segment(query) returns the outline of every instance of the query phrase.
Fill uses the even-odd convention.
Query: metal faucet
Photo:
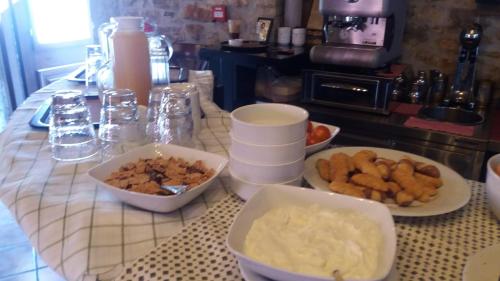
[[[461,46],[457,64],[457,68],[453,82],[449,99],[449,105],[461,107],[466,109],[473,110],[475,106],[475,99],[473,95],[476,72],[476,60],[478,53],[478,48],[482,35],[482,27],[476,23],[472,25],[472,26],[462,30],[460,37]],[[465,78],[463,75],[465,64],[467,64],[467,70]]]

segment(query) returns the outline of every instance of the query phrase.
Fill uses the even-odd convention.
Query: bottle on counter
[[[147,106],[148,102],[149,93],[152,83],[151,79],[150,60],[148,40],[144,31],[144,21],[142,17],[115,17],[110,20],[115,23],[115,28],[110,37],[114,88],[119,89],[129,89],[136,93],[138,104]]]
[[[416,104],[420,104],[425,102],[427,97],[428,87],[428,83],[425,71],[418,71],[417,77],[416,78],[412,83],[411,89],[409,95],[410,104],[411,103]]]
[[[447,79],[446,75],[438,70],[431,70],[430,73],[430,78],[429,95],[427,99],[427,103],[431,105],[441,105],[445,99],[446,95],[446,91]]]

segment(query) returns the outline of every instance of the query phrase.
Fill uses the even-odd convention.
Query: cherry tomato
[[[318,143],[317,139],[315,139],[312,134],[313,133],[309,133],[308,135],[307,133],[306,140],[306,146],[312,145]]]
[[[494,168],[496,169],[494,169],[496,173],[500,176],[500,164],[499,164]]]
[[[317,142],[321,142],[327,139],[331,136],[331,134],[329,130],[326,126],[320,125],[316,127],[315,127],[312,132],[312,138],[316,140]]]
[[[311,121],[308,121],[307,127],[307,131],[305,132],[309,133],[312,132],[313,128],[313,125]]]

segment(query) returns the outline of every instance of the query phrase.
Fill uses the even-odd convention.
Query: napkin
[[[475,126],[468,126],[456,124],[448,122],[436,121],[427,120],[410,116],[404,124],[404,126],[408,127],[412,127],[437,131],[445,132],[459,135],[468,136],[473,136],[475,130]]]

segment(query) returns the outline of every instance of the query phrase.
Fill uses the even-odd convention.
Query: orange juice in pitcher
[[[129,89],[135,92],[137,96],[137,100],[140,105],[147,106],[149,93],[152,83],[151,79],[150,60],[148,40],[143,30],[144,21],[142,17],[115,17],[110,20],[115,23],[115,29],[111,35],[110,39],[113,62],[113,68],[114,88],[119,89]]]

